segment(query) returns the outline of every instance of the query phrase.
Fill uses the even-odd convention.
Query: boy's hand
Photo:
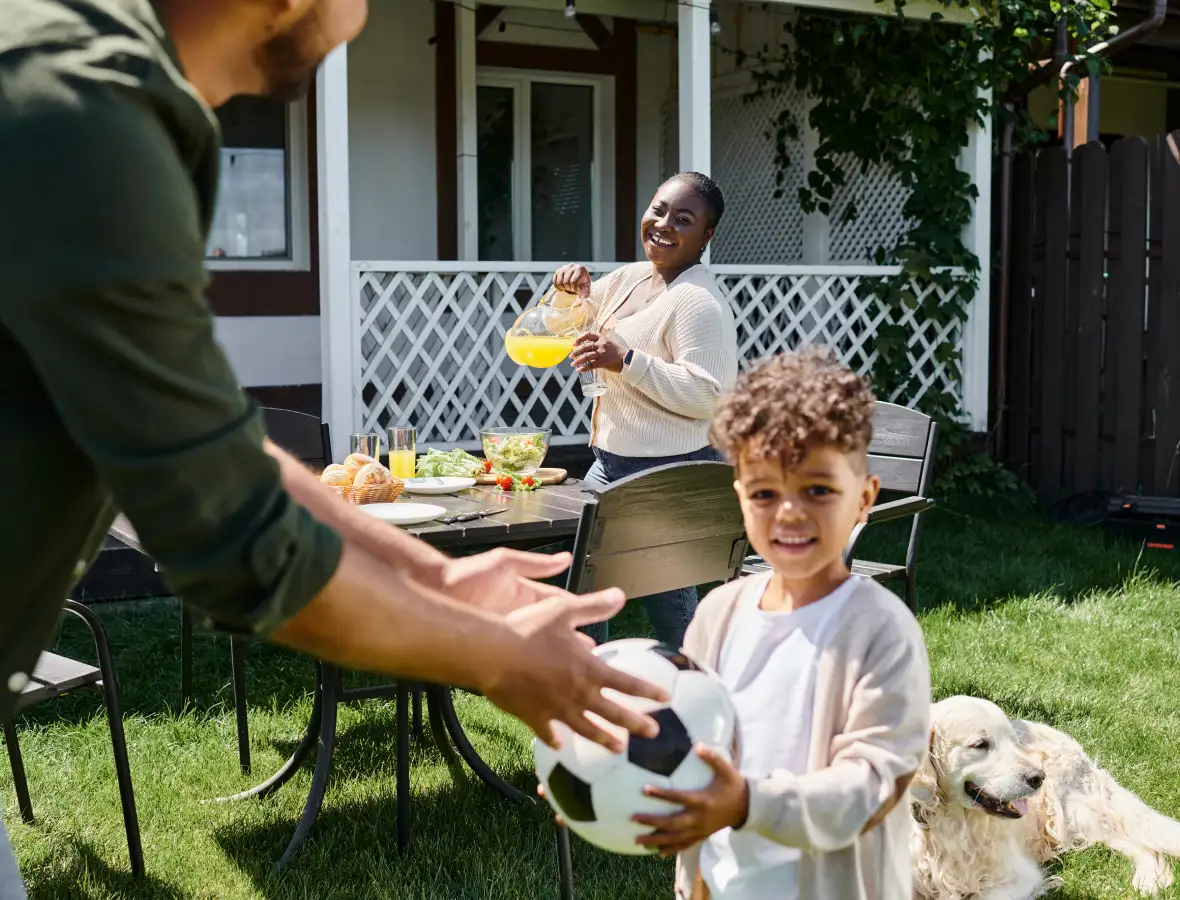
[[[655,832],[637,838],[637,844],[658,848],[662,856],[675,855],[727,827],[739,827],[747,819],[749,798],[747,782],[733,765],[721,755],[707,746],[696,747],[696,753],[714,770],[715,778],[706,789],[697,791],[676,791],[650,786],[645,789],[645,794],[683,807],[682,811],[670,814],[638,814],[633,817],[634,822],[655,827]]]

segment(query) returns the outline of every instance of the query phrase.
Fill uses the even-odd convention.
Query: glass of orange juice
[[[400,479],[410,479],[416,477],[416,429],[408,426],[397,426],[388,428],[389,448],[389,468],[392,475]]]

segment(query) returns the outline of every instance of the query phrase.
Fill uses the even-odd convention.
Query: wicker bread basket
[[[389,483],[360,486],[332,486],[331,489],[335,491],[346,501],[354,505],[361,505],[390,502],[396,500],[404,490],[404,484],[401,479],[393,478]]]

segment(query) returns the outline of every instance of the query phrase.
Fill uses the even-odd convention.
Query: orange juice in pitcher
[[[551,368],[563,362],[571,353],[576,337],[590,325],[590,303],[567,292],[554,289],[547,294],[538,305],[528,308],[505,334],[505,349],[509,357],[518,364],[535,368]]]

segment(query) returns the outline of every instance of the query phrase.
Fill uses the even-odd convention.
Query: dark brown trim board
[[[291,410],[322,417],[322,386],[318,384],[306,384],[308,385],[248,387],[244,389],[260,406]]]
[[[620,261],[632,260],[636,254],[637,158],[638,78],[637,57],[638,53],[637,34],[634,19],[615,19],[615,29],[612,44],[612,53],[616,67],[615,86],[615,258]]]
[[[318,190],[315,95],[314,91],[309,94],[307,107],[308,125],[308,206],[310,267],[307,271],[244,271],[220,270],[213,272],[207,295],[214,314],[221,316],[311,316],[320,314],[319,289]]]
[[[436,94],[435,125],[436,130],[437,238],[437,255],[439,260],[456,260],[458,256],[458,104],[456,40],[456,18],[454,6],[446,2],[435,2],[435,62]]]

